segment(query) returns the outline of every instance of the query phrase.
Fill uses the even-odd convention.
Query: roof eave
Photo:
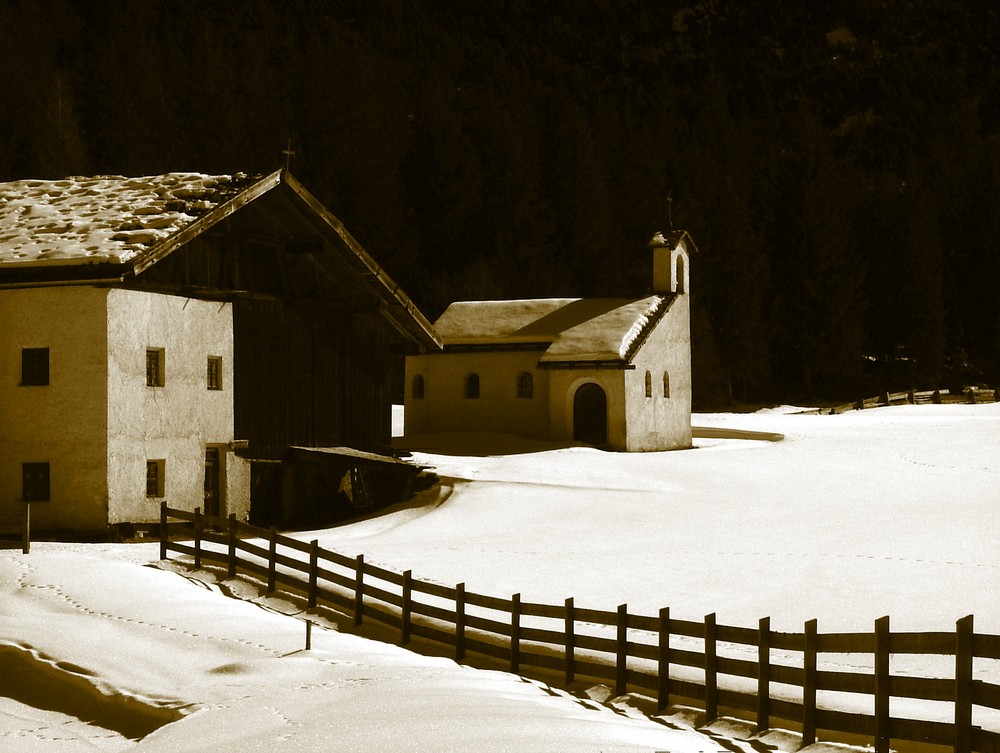
[[[564,370],[593,369],[631,370],[635,369],[635,365],[622,359],[595,360],[579,359],[581,360],[570,359],[565,360],[557,360],[541,361],[536,365],[541,369]]]
[[[672,307],[673,303],[677,298],[677,294],[664,295],[658,294],[659,302],[652,313],[648,318],[641,330],[633,341],[624,355],[624,360],[629,363],[633,361],[637,353],[645,343],[652,332],[665,315],[668,310]]]
[[[131,262],[132,272],[137,275],[163,259],[183,245],[205,232],[236,211],[262,196],[281,183],[283,170],[279,170],[265,177],[241,191],[225,202],[219,205],[150,249],[134,258]]]
[[[103,262],[99,263],[67,265],[0,266],[0,288],[20,288],[79,285],[111,285],[121,283],[132,270],[131,264],[127,262]]]

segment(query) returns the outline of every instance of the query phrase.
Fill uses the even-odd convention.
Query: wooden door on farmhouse
[[[574,440],[594,445],[603,445],[607,443],[607,398],[605,392],[597,383],[585,383],[578,388],[574,396],[573,411],[573,436]]]
[[[218,516],[222,515],[221,502],[221,482],[220,453],[218,447],[206,447],[205,460],[204,507],[205,515]]]

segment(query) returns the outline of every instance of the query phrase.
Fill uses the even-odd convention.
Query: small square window
[[[30,462],[22,464],[22,499],[26,502],[48,501],[50,497],[50,466],[48,462]]]
[[[21,386],[49,386],[49,348],[22,348],[22,365]]]
[[[156,387],[160,387],[164,386],[164,370],[165,354],[163,348],[147,348],[146,353],[146,382],[147,386]]]
[[[216,356],[208,356],[207,363],[207,388],[210,390],[222,390],[222,357]]]
[[[162,458],[157,460],[147,460],[146,465],[146,496],[152,498],[160,498],[164,497],[164,479],[165,462]]]

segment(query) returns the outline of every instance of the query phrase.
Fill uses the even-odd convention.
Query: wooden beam
[[[208,230],[241,208],[254,201],[281,183],[282,171],[277,171],[238,193],[227,201],[219,205],[148,251],[136,257],[132,263],[132,271],[137,275],[168,256],[177,249]]]
[[[312,308],[316,312],[374,314],[378,312],[377,304],[371,301],[292,298],[248,290],[235,290],[209,286],[200,286],[158,282],[157,283],[131,284],[124,286],[129,289],[152,292],[211,301],[228,302],[239,300],[253,300],[281,302],[291,311],[299,311]]]

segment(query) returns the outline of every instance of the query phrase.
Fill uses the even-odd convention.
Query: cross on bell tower
[[[291,140],[289,137],[288,141],[287,146],[282,152],[285,157],[285,169],[287,172],[290,168],[290,164],[291,158],[297,153],[292,149]]]

